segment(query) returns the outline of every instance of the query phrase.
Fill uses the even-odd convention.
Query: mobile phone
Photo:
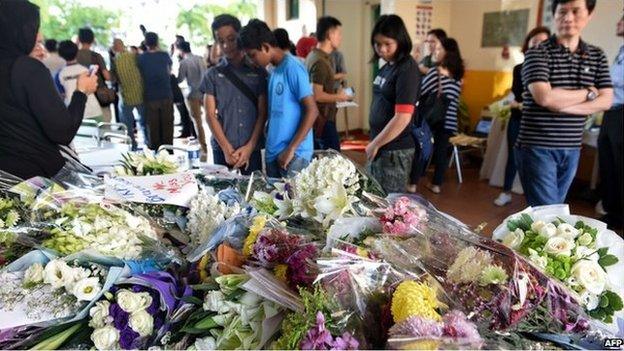
[[[344,89],[344,93],[349,96],[353,97],[355,94],[353,87],[348,87]]]
[[[96,74],[99,69],[99,67],[100,66],[93,64],[89,66],[89,76],[92,76]]]

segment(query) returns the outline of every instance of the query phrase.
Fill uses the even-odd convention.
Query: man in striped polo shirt
[[[533,49],[527,51],[522,72],[524,88],[523,98],[524,102],[523,113],[516,151],[517,166],[528,204],[532,206],[563,203],[577,169],[585,122],[588,115],[610,109],[613,93],[607,58],[601,49],[583,42],[580,37],[582,31],[591,18],[597,0],[553,0],[552,7],[556,29],[556,34]]]

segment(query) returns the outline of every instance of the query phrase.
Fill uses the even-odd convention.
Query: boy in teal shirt
[[[313,144],[312,127],[318,114],[308,73],[302,63],[295,58],[278,48],[274,35],[266,24],[259,20],[253,19],[241,31],[239,37],[240,45],[255,64],[261,67],[266,67],[270,62],[275,68],[270,76],[268,93],[269,97],[269,113],[266,144],[266,169],[268,177],[282,177],[291,176],[307,166],[311,159],[313,151]]]

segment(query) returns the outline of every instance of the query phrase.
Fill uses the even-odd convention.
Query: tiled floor
[[[458,183],[454,168],[447,171],[441,194],[434,194],[425,187],[426,182],[430,179],[431,174],[422,178],[418,188],[418,192],[440,210],[447,213],[474,228],[485,222],[487,226],[483,229],[483,234],[490,236],[493,230],[508,216],[522,210],[527,206],[524,197],[520,195],[513,194],[513,201],[505,207],[500,207],[493,204],[493,200],[497,197],[502,189],[490,186],[486,180],[479,180],[479,170],[474,167],[463,169],[464,180],[462,184]],[[572,213],[589,217],[596,217],[597,215],[594,211],[594,204],[588,201],[571,199],[569,203]],[[344,151],[345,154],[359,164],[364,164],[365,160],[364,154],[360,152]]]

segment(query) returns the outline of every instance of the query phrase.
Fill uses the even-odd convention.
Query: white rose
[[[95,329],[91,335],[91,339],[98,350],[108,350],[117,348],[117,344],[119,340],[119,333],[117,329],[111,326],[106,326],[102,328]]]
[[[528,249],[530,255],[528,259],[541,269],[545,269],[547,265],[547,258],[539,255],[536,250],[530,249]]]
[[[89,322],[89,326],[95,329],[105,327],[109,314],[110,303],[104,299],[103,301],[99,301],[89,310],[89,314],[91,318]]]
[[[517,249],[521,244],[524,239],[525,235],[523,231],[519,228],[512,232],[510,232],[503,238],[503,244],[513,249]]]
[[[131,314],[129,318],[129,323],[130,327],[142,337],[150,335],[153,331],[153,317],[149,313],[144,310],[140,310]]]
[[[561,223],[557,228],[557,236],[563,237],[564,238],[568,240],[573,240],[578,236],[579,232],[579,230],[575,228],[571,225],[567,223]]]
[[[34,284],[42,282],[44,277],[44,270],[43,265],[39,263],[36,263],[32,265],[26,270],[24,277],[24,283],[27,284]]]
[[[66,283],[73,280],[73,270],[67,265],[65,261],[61,260],[52,260],[45,266],[44,271],[44,283],[49,284],[55,288],[60,288],[66,285]]]
[[[538,230],[539,235],[545,238],[550,238],[556,235],[557,231],[557,229],[554,224],[550,223],[546,224],[545,224]]]
[[[536,233],[539,233],[541,228],[545,225],[546,225],[546,223],[542,221],[536,221],[531,224],[531,230]]]
[[[582,303],[586,308],[589,311],[593,310],[598,307],[598,305],[600,301],[600,297],[597,295],[593,294],[586,290],[585,290],[580,294],[580,299]]]
[[[607,274],[598,263],[590,260],[581,260],[574,264],[571,269],[571,276],[575,278],[578,283],[582,286],[590,293],[595,295],[599,295],[604,291],[607,281]]]
[[[92,301],[101,290],[101,286],[98,277],[89,277],[81,280],[76,283],[73,288],[72,293],[79,301]]]
[[[588,232],[584,233],[578,237],[577,242],[580,245],[584,246],[588,246],[592,243],[593,239],[593,238]]]
[[[150,306],[152,302],[152,299],[149,293],[143,292],[135,293],[126,289],[122,289],[117,292],[117,302],[122,309],[123,310],[128,313],[132,313],[137,311],[142,310]]]
[[[557,255],[561,255],[570,256],[572,250],[575,246],[574,242],[561,237],[555,236],[557,237],[551,237],[547,242],[544,247],[544,251],[550,254]]]

